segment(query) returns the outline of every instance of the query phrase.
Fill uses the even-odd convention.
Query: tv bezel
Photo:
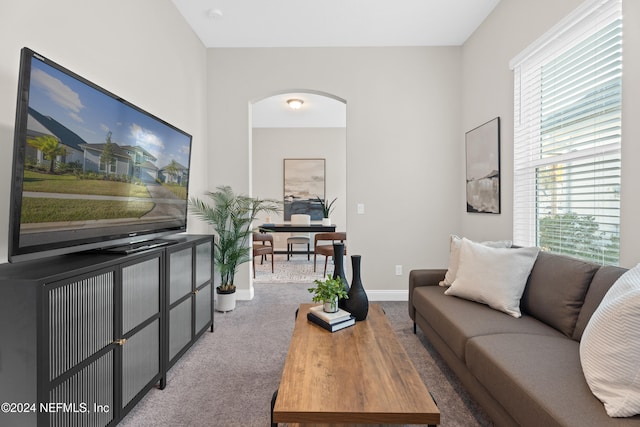
[[[8,261],[12,263],[61,255],[102,249],[142,242],[186,231],[188,216],[188,205],[185,200],[184,214],[179,225],[154,227],[152,223],[140,223],[141,228],[130,232],[122,233],[106,233],[101,236],[64,241],[24,247],[20,248],[20,235],[23,189],[26,154],[26,147],[24,143],[27,137],[27,127],[31,74],[31,61],[33,57],[77,80],[131,108],[159,122],[188,137],[189,141],[189,152],[187,168],[191,167],[191,157],[193,138],[190,134],[172,125],[164,120],[133,104],[27,47],[21,49],[13,149],[13,157],[9,220],[8,253]],[[187,185],[187,201],[188,199],[188,183]]]

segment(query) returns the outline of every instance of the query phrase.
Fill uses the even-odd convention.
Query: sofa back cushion
[[[570,257],[546,252],[540,252],[529,277],[521,302],[522,311],[557,329],[568,337],[572,337],[589,285],[599,267],[595,264]]]
[[[580,341],[583,333],[591,317],[612,285],[616,282],[618,278],[628,270],[625,268],[614,266],[601,266],[594,276],[587,292],[583,306],[580,312],[572,338],[577,341]]]

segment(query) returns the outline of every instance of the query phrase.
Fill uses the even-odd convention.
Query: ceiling
[[[284,47],[439,46],[462,45],[499,2],[499,0],[325,0],[318,1],[303,0],[171,0],[206,47]]]
[[[189,25],[207,48],[286,47],[330,47],[453,46],[462,45],[501,0],[377,0],[172,0]],[[278,94],[254,104],[252,113],[253,127],[344,127],[346,123],[346,107],[344,103],[312,93]],[[286,98],[299,97],[305,101],[301,109],[293,111],[286,106]]]

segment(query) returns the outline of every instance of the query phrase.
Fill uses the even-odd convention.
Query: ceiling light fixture
[[[209,9],[207,12],[207,16],[211,19],[218,19],[222,17],[223,15],[222,11],[219,9]]]
[[[303,100],[299,99],[289,99],[286,101],[290,108],[295,110],[300,109],[304,102]]]

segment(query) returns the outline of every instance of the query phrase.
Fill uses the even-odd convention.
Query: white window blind
[[[544,249],[606,264],[618,264],[619,255],[621,109],[622,37],[621,0],[598,0],[586,2],[513,60],[511,64],[514,74],[514,243],[523,246],[537,245]]]

